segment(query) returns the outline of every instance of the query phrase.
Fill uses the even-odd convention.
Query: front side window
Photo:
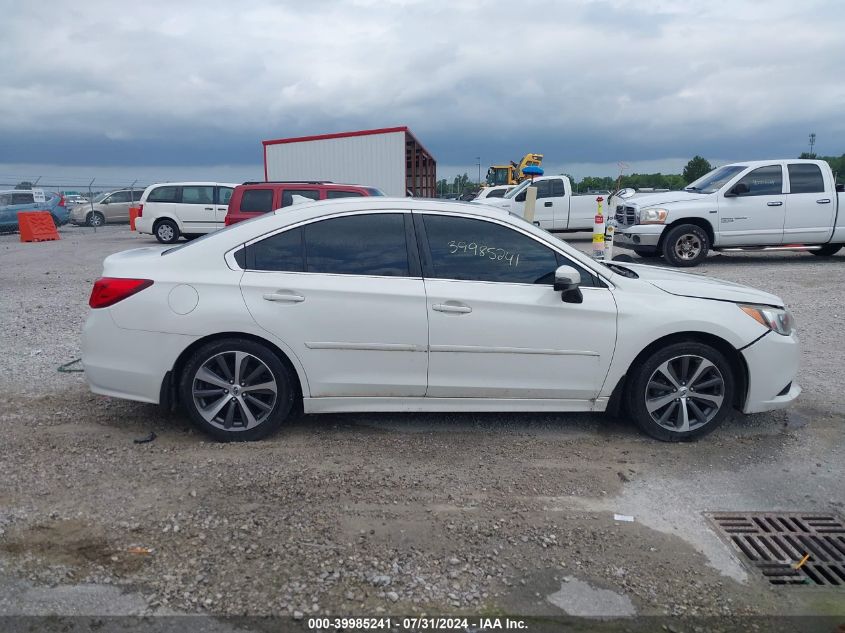
[[[34,204],[34,197],[32,193],[11,193],[11,205],[30,204]]]
[[[748,192],[737,194],[743,197],[753,196],[774,195],[778,195],[782,193],[782,188],[783,180],[782,169],[780,165],[773,165],[755,169],[747,174],[734,185],[745,184],[748,188]]]
[[[404,218],[401,213],[357,215],[335,218],[315,222],[305,226],[306,271],[310,272],[340,274],[392,276],[409,276],[409,263]]]
[[[423,219],[435,278],[527,284],[553,284],[558,258],[554,251],[531,238],[513,229],[483,220],[434,215],[423,215]]]
[[[489,192],[486,197],[489,198],[502,198],[506,192],[506,190],[502,189],[497,189]]]
[[[108,202],[111,204],[131,202],[130,191],[119,191],[114,193],[108,198]]]
[[[182,204],[202,204],[209,205],[213,204],[214,186],[184,186],[182,190]]]
[[[825,191],[824,182],[821,170],[818,165],[812,164],[789,164],[788,169],[791,193],[820,193]]]
[[[151,191],[147,199],[147,202],[179,202],[180,192],[179,187],[173,186],[164,186],[155,188]]]
[[[289,189],[283,191],[281,207],[285,207],[314,200],[319,200],[320,196],[318,190],[295,190]]]
[[[263,213],[267,213],[273,210],[273,189],[250,189],[243,191],[240,206],[240,212]]]

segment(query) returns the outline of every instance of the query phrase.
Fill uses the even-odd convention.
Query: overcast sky
[[[845,5],[842,0],[692,1],[633,0],[506,2],[474,0],[333,0],[305,2],[147,0],[141,3],[84,0],[24,2],[0,1],[0,183],[17,176],[63,179],[165,180],[201,176],[232,181],[262,177],[262,139],[401,125],[408,125],[438,161],[440,177],[466,170],[477,177],[476,156],[485,167],[533,151],[545,153],[547,173],[564,170],[577,175],[613,173],[619,160],[629,163],[628,171],[679,170],[690,157],[700,153],[712,161],[796,156],[808,148],[808,133],[816,132],[818,154],[845,153],[845,83],[840,76],[845,53]]]

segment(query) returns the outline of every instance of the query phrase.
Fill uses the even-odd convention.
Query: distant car
[[[66,224],[69,219],[69,214],[64,197],[60,194],[36,189],[37,190],[6,190],[0,191],[0,232],[13,232],[18,230],[18,221],[17,212],[22,211],[35,211],[44,210],[50,212],[57,227]]]
[[[223,441],[256,440],[278,429],[292,413],[497,411],[574,412],[626,411],[646,433],[662,440],[688,440],[712,431],[735,407],[748,414],[787,407],[802,391],[795,380],[801,353],[792,318],[779,297],[741,285],[643,265],[598,262],[514,214],[486,205],[401,198],[364,197],[295,205],[226,228],[203,239],[166,250],[150,247],[110,255],[92,290],[81,348],[86,380],[94,393],[151,403],[181,405],[202,430]]]
[[[83,199],[83,203],[74,205],[70,213],[71,222],[76,225],[85,225],[95,227],[102,226],[108,223],[129,223],[129,209],[134,203],[138,203],[143,193],[143,189],[124,189],[101,194],[90,201]]]
[[[383,192],[372,187],[317,181],[305,182],[248,182],[236,187],[231,199],[225,221],[226,226],[278,209],[300,203],[318,200],[374,196],[384,196]]]
[[[497,186],[485,187],[480,190],[474,200],[483,200],[487,198],[503,198],[505,194],[514,188],[514,185],[499,185]]]
[[[134,224],[138,233],[154,235],[159,242],[169,244],[176,242],[181,236],[190,239],[222,228],[233,190],[237,185],[233,183],[203,182],[179,182],[150,185],[144,192],[140,201],[140,211]]]
[[[88,200],[84,197],[80,195],[76,194],[72,194],[65,196],[66,203],[69,208],[81,204],[88,203]]]

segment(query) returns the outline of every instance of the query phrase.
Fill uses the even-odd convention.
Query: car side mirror
[[[734,197],[747,194],[751,191],[749,187],[746,183],[737,183],[730,191],[725,194],[725,197]]]
[[[561,292],[561,300],[568,303],[581,303],[584,299],[579,287],[581,280],[580,274],[573,266],[564,265],[556,268],[554,279],[554,290]]]

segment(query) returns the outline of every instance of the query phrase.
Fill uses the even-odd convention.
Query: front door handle
[[[263,299],[268,301],[290,303],[299,303],[305,301],[305,297],[301,295],[287,292],[275,292],[273,293],[267,293],[263,294]]]
[[[208,210],[210,211],[215,210],[211,207],[205,207],[204,210]]]
[[[767,203],[767,206],[773,207],[778,206],[782,206],[783,202],[779,201],[772,201]]]
[[[547,201],[544,203],[544,207],[551,207],[553,206],[553,202],[551,201]]]
[[[828,204],[832,201],[829,199],[820,199],[816,201],[819,204]]]
[[[432,307],[433,310],[440,312],[449,313],[466,314],[472,312],[472,308],[468,306],[460,304],[453,304],[448,303],[444,304],[434,304]]]

